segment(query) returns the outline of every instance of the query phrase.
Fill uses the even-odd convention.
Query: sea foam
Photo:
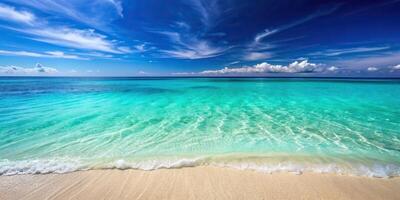
[[[242,162],[219,161],[204,157],[198,158],[190,158],[155,160],[147,160],[131,162],[120,159],[109,163],[92,165],[85,164],[75,161],[40,160],[10,161],[6,160],[0,162],[0,175],[10,176],[11,175],[36,174],[61,173],[67,173],[77,171],[96,169],[118,169],[123,170],[128,169],[145,170],[147,171],[161,169],[173,169],[189,167],[204,166],[208,166],[230,168],[241,170],[250,170],[265,173],[269,173],[288,172],[296,174],[301,174],[305,172],[320,173],[329,173],[345,175],[350,175],[370,177],[385,178],[396,177],[400,176],[400,166],[393,164],[379,164],[377,163],[369,165],[355,163],[346,165],[334,163],[301,163],[291,162],[269,163]]]
[[[0,175],[13,175],[36,174],[60,173],[66,173],[81,170],[87,169],[86,167],[78,162],[68,161],[69,162],[57,160],[34,160],[12,161],[5,160],[0,162]]]

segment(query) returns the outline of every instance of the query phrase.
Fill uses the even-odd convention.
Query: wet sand
[[[65,174],[30,175],[0,176],[0,200],[27,199],[35,199],[39,200],[48,199],[114,199],[118,200],[125,199],[171,199],[175,200],[198,199],[363,199],[400,199],[400,178],[383,179],[327,174],[307,173],[300,175],[289,173],[282,173],[266,174],[258,172],[212,167],[193,167],[195,168],[172,169],[165,169],[152,171],[132,170],[99,170],[83,171]]]

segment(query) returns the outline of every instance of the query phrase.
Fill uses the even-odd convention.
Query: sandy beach
[[[307,173],[300,175],[289,173],[282,173],[266,174],[258,172],[212,167],[193,167],[195,168],[172,169],[166,169],[150,171],[134,170],[99,170],[83,171],[65,174],[0,176],[0,200],[25,199],[127,199],[249,199],[372,199],[400,199],[400,178],[385,179],[326,174]]]

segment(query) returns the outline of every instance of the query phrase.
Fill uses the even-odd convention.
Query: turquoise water
[[[338,173],[381,177],[400,176],[400,80],[319,79],[215,78],[139,78],[134,79],[112,78],[0,78],[0,174],[7,175],[37,173],[61,173],[79,170],[115,168],[123,169],[130,168],[149,170],[163,168],[174,168],[204,165],[220,166],[256,170],[265,172],[288,171],[298,173],[305,171]]]

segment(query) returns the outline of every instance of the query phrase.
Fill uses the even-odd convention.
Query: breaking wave
[[[360,163],[322,163],[300,162],[291,161],[277,162],[256,162],[253,160],[248,161],[240,160],[219,160],[208,157],[199,157],[195,158],[165,159],[160,159],[137,161],[132,162],[121,159],[106,163],[98,164],[89,164],[71,160],[34,160],[12,161],[6,160],[0,161],[0,175],[6,176],[15,175],[34,174],[65,173],[96,169],[118,169],[122,170],[129,169],[146,170],[169,169],[173,169],[189,167],[207,166],[231,168],[241,170],[251,170],[266,173],[289,172],[297,174],[302,174],[303,172],[322,173],[331,173],[345,175],[350,175],[370,177],[385,178],[396,177],[400,176],[400,165],[388,163],[389,164],[377,163],[366,164]]]

